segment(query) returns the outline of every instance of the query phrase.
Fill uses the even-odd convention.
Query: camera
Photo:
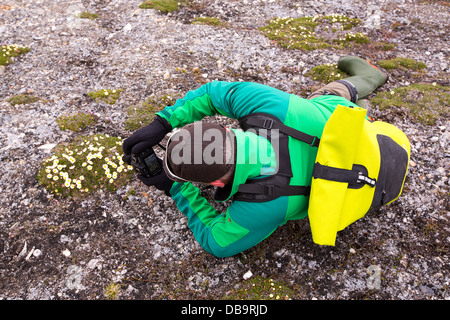
[[[131,161],[130,163],[138,174],[147,178],[155,176],[162,171],[162,166],[153,149],[151,147],[138,154],[131,154]]]

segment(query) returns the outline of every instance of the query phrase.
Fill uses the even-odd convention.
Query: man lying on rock
[[[153,177],[137,176],[143,183],[165,191],[175,201],[178,208],[188,219],[188,225],[196,239],[206,251],[218,257],[232,256],[256,245],[273,233],[277,228],[290,220],[304,219],[308,213],[308,188],[311,184],[313,167],[317,151],[315,137],[320,137],[325,124],[337,105],[353,106],[387,81],[387,75],[368,62],[357,57],[346,56],[339,59],[338,68],[351,76],[345,79],[331,82],[313,93],[306,99],[258,83],[213,81],[189,92],[172,106],[168,106],[159,112],[151,124],[134,132],[123,144],[124,155],[137,154],[157,144],[175,128],[182,128],[170,135],[164,159],[157,159],[165,169]],[[196,184],[205,184],[217,187],[214,199],[220,201],[232,200],[225,213],[219,214],[201,194]],[[204,117],[218,114],[238,120],[242,129],[226,128],[218,124],[201,122]],[[305,132],[304,142],[292,137],[282,131],[271,132],[272,126],[280,124]]]

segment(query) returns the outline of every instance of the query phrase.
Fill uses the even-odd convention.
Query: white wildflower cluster
[[[110,90],[106,89],[102,89],[99,93],[104,95],[107,96],[111,93],[116,93],[117,91],[116,89]]]
[[[25,47],[20,45],[14,44],[12,45],[2,45],[0,50],[4,55],[11,56],[15,53],[20,53],[20,49],[25,49]]]
[[[354,41],[361,40],[365,41],[367,39],[368,41],[368,37],[362,33],[358,32],[359,33],[347,33],[345,37],[346,38],[341,40]]]
[[[287,300],[291,300],[291,298],[285,293],[285,289],[281,286],[276,284],[273,279],[268,279],[268,283],[269,285],[268,290],[269,290],[268,295],[267,295],[269,299],[281,300],[279,299]],[[256,283],[252,283],[252,287],[256,287],[257,285]],[[263,288],[267,288],[267,285],[263,284]]]
[[[1,45],[0,48],[0,65],[10,64],[14,57],[15,57],[21,54],[28,53],[29,49],[23,46],[15,44],[11,45]]]
[[[273,281],[273,279],[269,279],[270,284],[271,288],[271,290],[275,292],[276,291],[276,287]],[[271,293],[269,295],[270,298],[273,298],[275,294]],[[280,300],[280,295],[277,294],[275,298],[278,300],[279,298]],[[286,300],[290,299],[289,298],[288,295],[285,295],[284,298]],[[281,289],[281,286],[278,286],[279,289]]]
[[[340,14],[334,13],[330,13],[332,14],[325,15],[317,14],[311,17],[312,22],[321,21],[325,19],[328,20],[332,23],[338,23],[349,22],[356,19],[353,19],[347,16]]]
[[[120,153],[117,149],[123,142],[119,139],[115,137],[116,141],[107,140],[111,137],[104,135],[97,135],[92,137],[81,139],[78,144],[58,149],[57,153],[45,161],[43,169],[45,171],[46,185],[51,187],[52,191],[57,194],[67,194],[68,189],[72,190],[74,189],[82,193],[88,193],[93,185],[98,185],[109,184],[113,187],[121,175],[133,169],[132,166],[125,164]]]
[[[261,28],[269,38],[278,42],[284,47],[295,49],[311,50],[329,47],[333,44],[331,42],[342,43],[345,41],[354,41],[360,43],[367,43],[369,39],[356,34],[354,38],[333,40],[324,38],[317,32],[316,27],[320,25],[324,31],[328,31],[331,25],[339,24],[335,28],[333,25],[333,33],[339,30],[348,30],[357,24],[361,23],[360,19],[351,18],[341,14],[333,14],[327,15],[318,15],[296,18],[289,17],[281,18],[280,17],[272,19],[266,27]]]
[[[277,27],[269,33],[276,38],[284,38],[284,41],[288,40],[291,42],[293,41],[308,40],[311,38],[315,38],[314,32],[314,28],[302,25],[299,19],[289,18],[274,18],[271,23]]]
[[[328,20],[333,23],[339,23],[352,21],[350,20],[352,19],[344,15],[333,13],[329,15],[327,15]]]

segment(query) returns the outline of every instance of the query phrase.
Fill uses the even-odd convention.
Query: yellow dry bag
[[[337,233],[369,212],[377,209],[397,199],[402,191],[408,167],[410,154],[410,142],[404,133],[393,125],[379,121],[371,122],[366,117],[366,110],[358,107],[349,107],[338,105],[324,127],[314,167],[308,213],[314,243],[325,245],[335,245]]]

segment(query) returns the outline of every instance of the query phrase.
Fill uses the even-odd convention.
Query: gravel
[[[138,9],[140,0],[89,1],[37,0],[30,2],[8,0],[0,8],[0,43],[26,45],[31,51],[0,70],[0,299],[106,299],[108,285],[120,284],[116,299],[224,299],[256,277],[274,278],[296,289],[295,299],[370,299],[374,300],[449,299],[449,272],[450,218],[448,201],[450,141],[449,118],[442,118],[432,127],[413,122],[400,110],[380,111],[372,105],[373,117],[395,124],[408,135],[412,149],[410,168],[402,196],[394,203],[366,216],[339,233],[336,247],[321,247],[312,242],[308,220],[289,222],[257,246],[233,257],[219,259],[206,253],[193,238],[185,218],[162,192],[144,186],[135,178],[116,193],[99,192],[83,200],[55,198],[36,182],[36,174],[43,160],[50,155],[54,146],[82,134],[104,133],[122,137],[130,135],[124,124],[127,107],[139,104],[152,95],[182,95],[210,80],[255,81],[303,96],[319,85],[304,73],[318,64],[335,63],[341,54],[353,54],[376,61],[397,56],[412,58],[427,64],[426,72],[419,74],[392,70],[390,81],[380,90],[384,91],[417,82],[449,84],[448,2],[391,0],[377,1],[351,1],[199,0],[170,14]],[[383,51],[362,47],[349,48],[344,51],[320,50],[306,52],[282,49],[257,30],[268,19],[275,17],[295,17],[338,13],[360,18],[365,25],[357,27],[374,41],[388,41],[397,45],[394,51]],[[78,110],[92,112],[99,116],[99,123],[81,133],[61,131],[55,121],[60,114]],[[125,89],[114,106],[92,101],[86,93],[103,88]],[[192,19],[201,15],[218,17],[228,25],[220,27],[191,24]],[[30,94],[42,99],[36,103],[13,106],[6,100],[16,94]],[[96,20],[78,19],[73,16],[85,10],[99,15]],[[137,191],[125,201],[123,197],[131,189]],[[218,210],[224,210],[224,204],[217,204]]]

